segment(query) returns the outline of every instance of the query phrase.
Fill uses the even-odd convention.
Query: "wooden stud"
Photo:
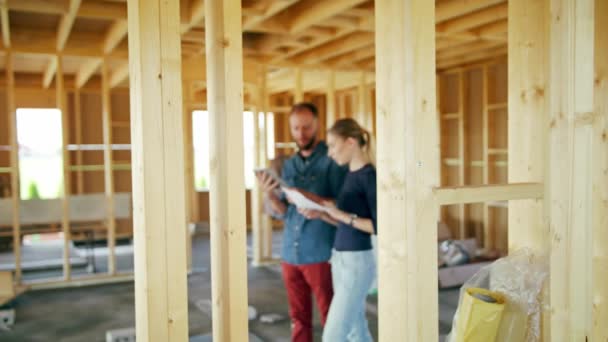
[[[135,294],[137,338],[146,341],[186,341],[188,337],[187,271],[186,232],[186,223],[184,167],[183,121],[181,79],[181,49],[179,41],[180,13],[178,1],[148,1],[128,0],[129,59],[132,155],[133,205],[133,216],[135,253]]]
[[[366,111],[366,93],[367,95],[366,86],[366,74],[362,71],[359,76],[359,81],[357,87],[357,112],[356,119],[359,124],[366,129],[370,131],[370,127],[368,124],[368,116],[372,115]]]
[[[21,236],[20,213],[20,198],[19,148],[17,132],[17,120],[15,98],[15,89],[14,66],[13,57],[9,50],[5,57],[6,61],[5,73],[7,78],[6,93],[6,110],[8,114],[8,125],[10,144],[10,162],[11,190],[12,210],[13,216],[12,220],[13,238],[13,249],[15,261],[15,280],[17,284],[21,283],[22,272],[21,265]]]
[[[593,151],[598,151],[593,155],[598,165],[593,168],[593,216],[592,220],[594,241],[593,250],[593,279],[594,283],[593,296],[594,300],[593,305],[593,334],[592,341],[608,341],[608,329],[606,325],[601,323],[608,320],[608,265],[608,249],[606,245],[608,241],[608,188],[608,97],[604,95],[608,93],[608,30],[605,24],[608,20],[608,2],[601,0],[595,0],[595,92],[594,96],[596,119],[594,123],[594,132]]]
[[[482,107],[482,156],[484,164],[482,181],[484,185],[488,185],[490,183],[489,178],[491,164],[489,162],[489,127],[488,118],[489,86],[488,67],[486,64],[482,69],[483,74]],[[486,251],[491,251],[495,245],[495,235],[493,229],[490,225],[490,212],[487,203],[483,203],[483,246]]]
[[[466,103],[466,98],[465,93],[467,88],[466,75],[463,71],[458,72],[458,94],[459,98],[458,102],[459,110],[458,133],[459,155],[460,159],[459,176],[460,185],[463,186],[468,183],[467,176],[467,171],[469,163],[468,142],[468,129],[467,114],[465,113]],[[469,208],[463,204],[459,206],[459,239],[466,239],[466,226],[468,218],[467,209]]]
[[[548,197],[548,214],[551,242],[550,267],[551,341],[591,341],[594,324],[600,324],[594,316],[594,302],[593,293],[594,281],[593,252],[594,248],[593,224],[594,220],[593,191],[593,176],[598,166],[597,159],[607,151],[594,151],[594,129],[599,127],[601,120],[591,120],[577,125],[577,119],[594,111],[594,0],[567,1],[563,0],[551,0],[549,11],[550,15],[549,72],[548,85],[550,83],[548,156],[546,190]],[[608,241],[599,241],[605,245]]]
[[[82,144],[82,116],[81,97],[80,88],[74,88],[74,114],[75,136],[75,142],[78,146]],[[82,171],[77,171],[76,191],[79,195],[84,193],[84,176]],[[83,151],[79,149],[76,153],[76,165],[83,165]]]
[[[188,215],[186,230],[186,239],[187,267],[189,274],[192,270],[192,235],[189,228],[191,224],[199,221],[198,191],[196,189],[195,179],[194,160],[193,129],[193,113],[188,104],[189,96],[189,82],[182,82],[183,100],[183,130],[184,152],[184,160],[185,166],[184,170],[185,184],[185,199],[186,211]]]
[[[71,276],[70,251],[71,237],[70,231],[69,204],[69,199],[71,188],[70,155],[68,150],[69,140],[69,115],[66,104],[66,95],[64,87],[63,60],[62,55],[57,55],[57,70],[55,78],[56,84],[56,98],[57,108],[61,111],[62,119],[62,129],[63,183],[62,212],[62,231],[64,236],[63,253],[63,274],[64,280],[69,280]]]
[[[259,267],[264,259],[263,208],[263,194],[257,181],[256,181],[251,192],[252,242],[252,252],[253,256],[252,264]],[[265,167],[264,158],[265,151],[262,148],[264,135],[261,131],[259,123],[260,112],[263,111],[266,91],[266,69],[264,65],[259,71],[259,82],[256,90],[257,100],[257,108],[253,114],[254,158],[254,163],[256,168]],[[265,111],[260,114],[265,117]]]
[[[211,255],[213,341],[244,341],[248,340],[247,296],[246,221],[243,208],[245,208],[245,191],[243,175],[243,78],[242,69],[233,67],[242,63],[241,0],[227,0],[225,1],[205,1],[206,18],[205,22],[207,69],[207,95],[210,118],[210,154],[211,158],[210,193]]]
[[[106,214],[107,236],[108,258],[108,273],[112,275],[116,274],[116,259],[115,255],[116,233],[115,204],[114,206],[114,181],[112,143],[112,127],[111,94],[109,84],[109,79],[108,62],[104,60],[101,67],[102,89],[101,88],[102,107],[102,123],[104,151],[104,180],[105,196]]]
[[[434,2],[425,0],[400,1],[380,1],[375,4],[375,17],[384,19],[376,21],[376,69],[378,160],[378,232],[379,250],[378,254],[379,308],[379,341],[438,341],[438,295],[436,287],[430,284],[437,284],[437,229],[417,229],[421,227],[436,227],[439,211],[435,204],[432,188],[439,185],[439,123],[436,106]],[[394,222],[402,222],[403,229],[393,229]]]

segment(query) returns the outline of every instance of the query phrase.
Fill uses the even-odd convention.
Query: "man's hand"
[[[273,191],[275,189],[279,187],[279,183],[275,180],[268,174],[264,172],[257,172],[256,176],[260,184],[261,190],[267,194],[270,195]]]

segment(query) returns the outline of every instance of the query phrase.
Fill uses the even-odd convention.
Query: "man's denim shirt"
[[[336,228],[320,219],[310,220],[299,214],[296,207],[288,203],[287,213],[282,217],[285,221],[281,256],[284,262],[291,264],[308,264],[324,262],[330,259]],[[288,185],[311,192],[323,197],[333,199],[337,198],[345,177],[347,169],[339,166],[327,156],[327,145],[321,141],[315,148],[312,155],[305,159],[298,154],[285,161],[282,172],[282,177]]]

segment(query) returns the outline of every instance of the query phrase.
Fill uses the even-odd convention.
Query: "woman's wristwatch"
[[[354,222],[358,217],[358,215],[356,214],[350,214],[350,219],[349,224],[350,226],[354,226]]]

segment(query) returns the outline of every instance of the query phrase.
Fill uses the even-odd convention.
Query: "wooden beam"
[[[302,69],[297,67],[294,71],[294,84],[294,103],[299,103],[303,101],[304,101],[303,85],[302,74]]]
[[[437,29],[438,32],[459,32],[464,31],[507,18],[508,12],[508,4],[505,2],[476,12],[468,15],[438,24]]]
[[[189,18],[187,23],[181,25],[181,35],[187,32],[204,18],[205,8],[203,0],[193,0],[190,5],[190,11]]]
[[[128,0],[129,62],[132,145],[133,215],[135,246],[135,293],[137,338],[146,341],[187,341],[188,335],[187,271],[186,232],[186,217],[183,170],[184,170],[182,93],[181,86],[180,17],[179,2],[158,0],[148,1]]]
[[[110,20],[127,19],[127,7],[124,3],[111,1],[97,0],[87,0],[83,2],[78,11],[78,16],[81,17],[96,19],[103,19]]]
[[[490,132],[488,104],[489,104],[489,83],[488,66],[484,65],[482,68],[482,136],[482,158],[484,165],[482,171],[482,184],[486,185],[490,184],[490,170],[492,166],[489,161],[490,156],[489,151],[490,146],[489,137]],[[482,205],[483,209],[482,217],[483,225],[483,248],[487,251],[491,251],[494,249],[496,236],[494,226],[490,224],[490,214],[488,205],[484,202]]]
[[[21,263],[21,237],[20,208],[21,198],[20,194],[19,152],[19,146],[17,136],[17,122],[15,98],[15,90],[14,63],[12,54],[9,52],[5,57],[6,64],[5,71],[7,81],[6,88],[6,111],[8,115],[8,129],[10,148],[10,165],[12,213],[13,245],[13,249],[15,264],[15,280],[17,284],[21,283],[22,272]]]
[[[119,85],[128,79],[130,68],[128,63],[125,63],[117,68],[111,73],[110,78],[110,87],[113,88]]]
[[[325,59],[333,57],[367,46],[372,42],[374,37],[373,33],[361,32],[356,32],[346,36],[324,44],[321,46],[311,49],[299,54],[291,59],[293,61],[297,63],[313,63],[321,61]]]
[[[454,0],[452,1],[444,1],[437,4],[436,13],[436,23],[440,23],[452,19],[470,14],[473,12],[484,9],[488,7],[503,3],[506,0]]]
[[[101,65],[103,60],[100,58],[93,58],[95,59],[90,59],[83,63],[78,70],[76,74],[76,78],[75,82],[77,88],[82,88],[95,73]]]
[[[71,279],[70,249],[71,241],[71,236],[69,210],[69,199],[71,188],[70,155],[67,147],[69,144],[69,115],[66,103],[66,95],[64,85],[63,60],[62,55],[57,55],[57,68],[55,80],[56,98],[57,108],[61,111],[62,119],[62,135],[63,179],[62,216],[63,250],[63,277],[66,281]]]
[[[378,161],[378,231],[379,341],[438,341],[438,295],[436,287],[437,281],[437,229],[417,229],[421,227],[436,227],[438,216],[432,189],[439,185],[439,123],[436,111],[435,46],[435,1],[421,0],[404,1],[398,0],[388,0],[375,3],[375,17],[384,19],[376,21],[376,70]],[[402,222],[402,229],[393,229],[394,222]]]
[[[363,47],[357,50],[350,52],[328,59],[324,63],[329,65],[333,67],[338,67],[341,65],[345,65],[354,63],[359,61],[365,59],[375,56],[374,45],[373,43]]]
[[[593,176],[599,155],[606,154],[606,150],[594,152],[593,133],[601,121],[597,120],[586,120],[577,124],[578,119],[594,111],[594,0],[569,1],[565,0],[552,0],[549,7],[550,21],[549,79],[550,89],[548,132],[548,177],[546,192],[548,196],[548,216],[551,236],[550,283],[551,341],[580,341],[591,340],[594,324],[598,320],[594,315],[593,281],[595,277],[593,264],[594,236]]]
[[[327,89],[326,98],[327,96],[326,105],[326,128],[329,129],[333,126],[337,118],[336,107],[335,80],[335,71],[330,69],[327,73]]]
[[[207,93],[209,113],[215,113],[211,117],[210,155],[215,167],[211,168],[210,184],[211,252],[212,295],[213,309],[213,341],[244,341],[248,340],[247,294],[246,221],[243,209],[245,205],[245,192],[243,174],[243,81],[242,68],[235,68],[232,66],[242,64],[241,0],[227,0],[225,1],[205,1],[205,11],[208,15],[205,21],[207,65]]]
[[[4,47],[10,47],[11,45],[10,24],[8,6],[7,8],[6,4],[2,4],[0,8],[0,18],[2,26],[2,40]]]
[[[290,16],[289,23],[289,31],[293,34],[300,32],[317,23],[334,16],[346,10],[356,6],[366,1],[367,0],[334,0],[330,1],[320,0],[303,0],[294,6],[294,11],[291,12],[297,14],[294,16]]]
[[[43,76],[43,86],[45,89],[49,88],[55,75],[57,68],[57,58],[58,57],[55,56],[51,57]]]
[[[76,18],[76,15],[80,6],[81,0],[70,0],[70,6],[68,12],[61,18],[58,29],[57,34],[57,40],[56,47],[57,51],[62,51],[64,48],[69,36],[72,29],[73,24]]]
[[[102,107],[102,122],[103,140],[104,148],[103,152],[104,158],[104,181],[106,213],[107,237],[108,259],[108,273],[112,275],[116,274],[116,259],[115,255],[116,233],[115,204],[114,206],[114,183],[112,143],[112,122],[111,99],[109,80],[108,63],[104,59],[101,69],[101,81],[102,87],[101,91]]]
[[[183,132],[184,154],[185,200],[186,210],[188,217],[187,221],[186,234],[187,268],[190,274],[192,270],[192,264],[193,259],[192,252],[192,235],[190,229],[190,225],[200,221],[199,217],[200,207],[198,203],[198,194],[195,183],[193,129],[193,113],[188,103],[190,100],[190,83],[182,81],[183,103]]]
[[[591,340],[596,341],[608,340],[608,329],[606,325],[601,323],[608,320],[608,265],[608,248],[606,244],[608,240],[608,187],[608,97],[604,95],[608,93],[608,29],[606,25],[608,21],[608,2],[603,0],[595,0],[595,91],[594,95],[596,119],[597,121],[593,123],[594,131],[593,151],[597,151],[593,157],[597,164],[593,169],[593,215],[592,219],[593,229],[593,280],[594,284],[593,293],[594,302],[593,309],[593,334]]]
[[[275,1],[265,10],[264,14],[260,15],[250,16],[244,19],[243,24],[243,31],[249,31],[253,30],[256,26],[292,5],[300,0],[282,0],[280,1]]]
[[[55,0],[51,1],[47,0],[3,0],[10,11],[29,12],[49,14],[64,14],[68,12],[70,3],[70,0]]]
[[[128,24],[126,19],[122,19],[114,22],[110,27],[106,33],[105,37],[103,41],[103,45],[102,49],[104,54],[110,54],[119,43],[126,37],[127,33]]]
[[[511,184],[487,185],[461,186],[434,188],[433,191],[438,205],[448,205],[470,203],[482,203],[496,201],[505,201],[525,199],[539,199],[543,198],[544,190],[544,185],[540,183],[515,183]]]
[[[495,48],[464,55],[438,60],[437,61],[437,69],[444,69],[453,68],[457,66],[461,66],[500,57],[507,55],[507,47]]]
[[[548,1],[511,0],[509,6],[509,17],[511,22],[509,28],[509,49],[508,53],[509,85],[508,154],[509,158],[508,175],[509,183],[524,182],[545,183],[545,158],[547,151],[546,123],[548,116],[548,70],[546,66],[549,60],[548,49]],[[514,251],[527,247],[538,253],[545,253],[549,246],[549,232],[544,217],[543,201],[526,200],[509,203],[508,222],[509,250]]]

